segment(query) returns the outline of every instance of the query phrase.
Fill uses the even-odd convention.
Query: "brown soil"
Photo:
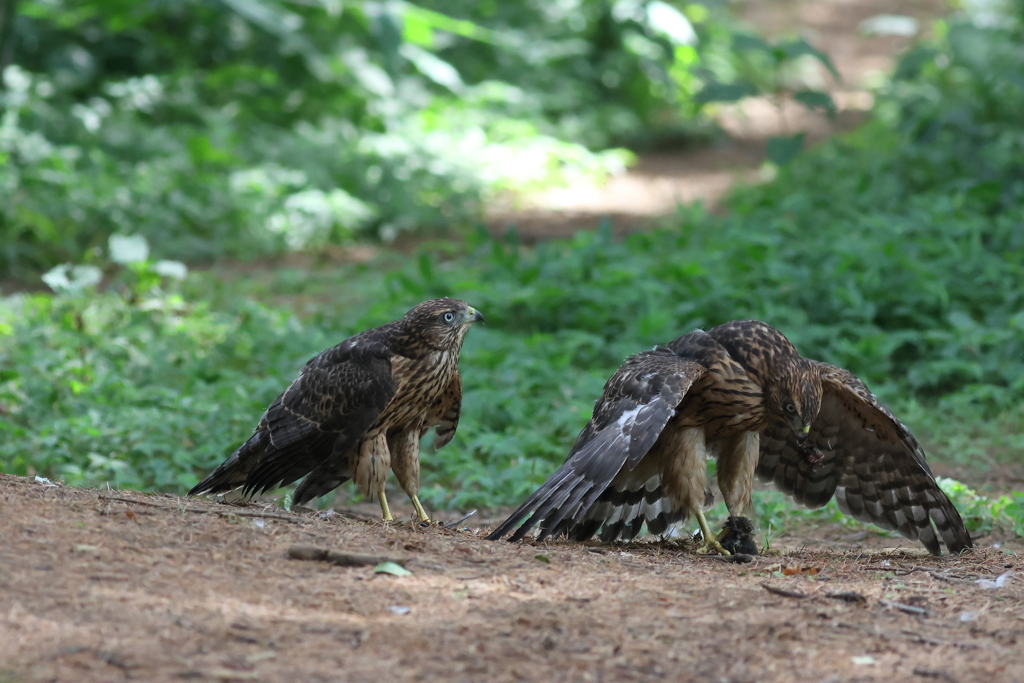
[[[783,553],[740,566],[692,554],[672,544],[650,543],[600,547],[558,542],[518,545],[485,541],[479,528],[448,530],[351,518],[234,507],[164,495],[78,489],[0,474],[0,681],[407,681],[603,681],[636,680],[731,681],[1024,680],[1024,575],[1012,575],[1001,588],[986,590],[973,581],[1021,568],[1020,558],[1006,549],[981,548],[959,558],[932,558],[916,550],[848,550],[849,543],[825,538],[837,551],[783,541]],[[374,574],[373,569],[287,559],[288,548],[298,544],[406,559],[410,576]]]

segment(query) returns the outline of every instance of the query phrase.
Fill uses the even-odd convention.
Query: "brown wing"
[[[248,495],[291,483],[315,470],[321,470],[326,462],[345,465],[348,450],[358,442],[395,395],[396,387],[391,375],[390,351],[387,343],[388,325],[355,336],[317,355],[307,363],[296,380],[268,407],[252,436],[188,494],[227,491],[242,485]]]
[[[428,413],[424,428],[436,427],[433,445],[436,451],[449,443],[454,436],[460,419],[462,396],[462,384],[460,374],[457,369],[448,385],[435,402]]]
[[[887,530],[895,530],[908,539],[919,540],[933,554],[940,554],[939,536],[949,552],[956,553],[972,546],[972,542],[958,512],[936,483],[919,444],[906,428],[886,407],[879,403],[863,382],[847,371],[829,364],[817,363],[821,373],[823,392],[821,408],[804,445],[798,444],[788,427],[771,426],[762,433],[758,478],[770,481],[801,504],[821,508],[835,495],[840,510],[859,520],[873,523]]]
[[[632,356],[609,379],[597,404],[592,418],[578,437],[566,461],[537,491],[487,538],[498,541],[529,515],[509,540],[520,540],[534,525],[541,524],[540,539],[578,524],[624,466],[634,470],[654,445],[692,384],[705,373],[704,366],[692,360],[681,358],[666,349],[659,349]]]

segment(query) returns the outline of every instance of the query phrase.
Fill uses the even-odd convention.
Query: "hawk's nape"
[[[834,495],[841,511],[857,519],[900,534],[911,540],[918,540],[933,554],[940,555],[940,539],[950,553],[959,553],[974,545],[956,508],[938,485],[926,461],[924,451],[909,431],[851,372],[819,362],[823,391],[821,409],[803,445],[785,430],[772,425],[763,432],[757,474],[760,479],[769,481],[800,504],[813,508],[823,507]]]
[[[481,314],[463,301],[442,298],[421,303],[399,320],[356,335],[312,358],[288,388],[268,407],[252,436],[188,494],[226,492],[240,487],[244,495],[253,495],[303,479],[292,500],[297,506],[327,493],[352,478],[366,495],[379,497],[384,519],[392,519],[383,490],[389,471],[393,471],[423,521],[428,518],[417,497],[419,482],[419,440],[428,429],[436,427],[435,447],[439,448],[451,440],[458,423],[461,403],[461,381],[457,366],[463,340],[470,323],[484,320]]]
[[[609,380],[590,420],[576,441],[565,463],[487,538],[497,540],[513,532],[510,540],[520,540],[536,526],[539,540],[553,534],[583,541],[597,533],[603,542],[634,538],[644,525],[655,535],[691,515],[698,519],[708,549],[727,552],[711,533],[701,511],[712,501],[706,478],[706,457],[717,458],[718,484],[731,515],[742,516],[750,510],[754,476],[770,480],[801,504],[819,508],[835,496],[841,509],[855,518],[895,530],[939,555],[941,542],[954,554],[973,545],[958,511],[934,481],[920,446],[909,432],[850,372],[803,358],[780,332],[759,321],[739,321],[682,336],[666,346],[631,357]]]

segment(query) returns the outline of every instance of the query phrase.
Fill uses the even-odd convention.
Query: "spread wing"
[[[774,482],[775,486],[807,507],[822,507],[835,495],[840,509],[855,518],[899,533],[908,539],[919,540],[933,554],[940,554],[939,537],[952,554],[973,546],[959,513],[938,486],[926,461],[924,451],[908,430],[886,407],[879,403],[863,382],[847,371],[829,364],[819,363],[823,390],[821,409],[804,445],[798,444],[789,428],[772,426],[762,433],[757,477]]]
[[[435,402],[428,413],[424,428],[436,426],[433,445],[436,451],[448,444],[454,436],[460,419],[462,396],[462,383],[460,374],[457,369],[448,385]]]
[[[394,396],[396,388],[391,371],[391,353],[386,342],[387,325],[355,336],[317,355],[306,364],[299,376],[270,406],[262,417],[253,435],[221,465],[190,491],[189,495],[227,491],[243,485],[245,494],[259,493],[275,487],[287,485],[308,474],[326,461],[347,457],[349,449],[356,445]]]
[[[565,463],[521,506],[489,536],[490,541],[500,539],[526,518],[509,540],[518,541],[539,523],[541,528],[540,539],[579,523],[624,466],[634,469],[652,448],[691,386],[706,370],[703,365],[677,356],[665,349],[641,353],[629,358],[608,381],[595,407],[594,415],[577,439]]]

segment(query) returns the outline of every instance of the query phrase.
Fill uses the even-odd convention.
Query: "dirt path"
[[[811,143],[857,126],[874,103],[868,87],[872,79],[891,71],[899,54],[910,44],[912,37],[867,35],[857,29],[867,19],[885,14],[916,18],[920,35],[929,35],[931,22],[948,14],[950,8],[941,0],[758,0],[739,4],[739,17],[756,33],[771,38],[800,34],[828,54],[842,77],[842,83],[835,83],[822,69],[808,75],[814,88],[829,91],[840,110],[834,121],[808,111],[801,105],[789,101],[780,116],[775,106],[763,98],[749,98],[735,105],[718,108],[715,118],[729,137],[710,147],[645,155],[627,173],[612,178],[603,186],[579,185],[551,190],[521,199],[518,206],[496,205],[488,209],[488,224],[499,233],[514,224],[521,238],[528,242],[551,237],[567,237],[581,229],[593,229],[601,217],[609,217],[618,232],[642,229],[675,212],[677,205],[700,201],[713,208],[735,183],[759,183],[766,140],[771,136],[805,131]]]
[[[235,508],[171,496],[75,489],[0,474],[0,681],[422,681],[616,681],[620,680],[747,681],[1024,681],[1024,575],[1011,576],[1001,588],[987,591],[973,582],[1023,567],[1007,550],[980,549],[962,558],[932,558],[915,551],[834,552],[794,549],[744,565],[727,564],[654,543],[602,548],[552,542],[538,546],[487,542],[478,529],[451,530],[274,511],[259,519],[260,508]],[[288,548],[297,544],[406,558],[410,576],[375,575],[370,567],[349,568],[287,558]],[[787,597],[767,591],[765,585],[807,597]]]

